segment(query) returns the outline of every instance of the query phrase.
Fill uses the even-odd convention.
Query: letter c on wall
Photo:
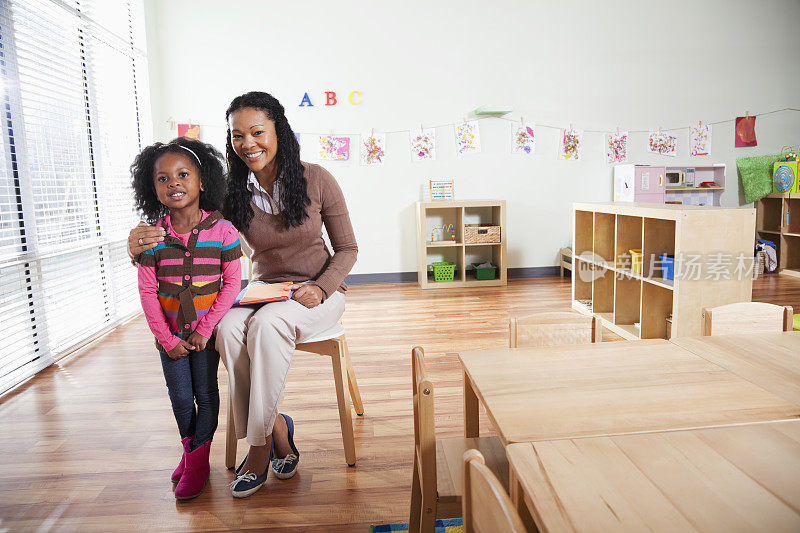
[[[361,103],[361,92],[357,90],[353,90],[349,95],[349,99],[350,101],[353,105],[357,105]],[[358,95],[358,101],[353,101],[353,97],[354,93]]]

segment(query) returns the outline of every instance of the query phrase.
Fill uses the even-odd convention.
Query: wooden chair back
[[[509,322],[509,344],[510,348],[521,347],[531,347],[601,342],[601,327],[596,316],[588,316],[570,312],[550,312],[511,318]]]
[[[500,482],[486,465],[482,454],[478,450],[472,449],[465,452],[464,457],[462,503],[463,521],[463,532],[468,533],[492,533],[497,532],[524,533],[526,530],[511,500]]]
[[[423,493],[435,494],[437,486],[436,444],[434,412],[434,391],[433,384],[428,378],[427,372],[424,361],[424,353],[421,347],[417,346],[412,349],[412,388],[415,450],[419,479]]]
[[[702,308],[702,332],[704,336],[715,335],[792,331],[793,323],[793,309],[789,306],[782,306],[760,302],[741,302],[710,308]]]

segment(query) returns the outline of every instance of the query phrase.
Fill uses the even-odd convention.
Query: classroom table
[[[555,439],[698,428],[800,418],[800,402],[763,388],[723,366],[710,361],[677,344],[662,340],[643,340],[528,348],[511,348],[461,352],[459,356],[464,372],[464,402],[465,436],[474,437],[479,435],[479,401],[484,407],[503,444]]]
[[[511,481],[511,496],[524,519],[532,518],[539,532],[572,531],[600,532],[617,531],[800,531],[800,420],[686,430],[518,443],[507,446]]]
[[[720,366],[792,403],[800,405],[800,331],[793,332],[769,333],[678,338],[671,341],[675,344],[696,354],[703,358]]]

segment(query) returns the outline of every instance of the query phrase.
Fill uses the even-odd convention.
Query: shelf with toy
[[[505,222],[505,201],[501,200],[437,200],[417,203],[418,281],[422,288],[448,288],[472,286],[490,286],[505,285],[507,280]],[[495,279],[479,279],[472,273],[471,262],[482,263],[489,261],[496,267]],[[449,274],[450,265],[439,265],[439,279],[432,273],[430,265],[435,262],[452,262],[452,281],[444,279],[442,274]],[[475,231],[473,224],[479,224],[478,230],[489,228],[484,231]]]
[[[463,245],[463,242],[451,241],[434,241],[432,242],[426,242],[426,246],[430,248],[443,247],[459,247]]]
[[[699,335],[702,306],[713,306],[749,300],[751,296],[752,277],[712,280],[703,275],[696,278],[680,277],[674,272],[678,258],[685,260],[697,254],[705,264],[719,254],[733,258],[752,255],[752,238],[755,228],[755,211],[750,209],[653,204],[599,203],[575,203],[574,243],[590,253],[575,257],[576,268],[573,274],[573,308],[582,313],[592,312],[599,317],[602,325],[626,339],[651,338],[667,338],[666,321],[672,315],[671,333],[675,336]],[[599,252],[609,253],[606,243],[612,217],[614,217],[614,249],[610,258],[600,257]],[[594,248],[587,250],[587,243],[591,240]],[[800,254],[796,270],[800,276]]]
[[[800,199],[795,199],[789,198],[785,200],[785,216],[784,233],[800,233]]]
[[[631,269],[632,265],[632,256],[630,250],[642,250],[642,232],[643,218],[624,215],[617,215],[615,266],[621,269]]]
[[[756,202],[757,216],[756,236],[773,242],[776,246],[779,273],[800,278],[800,192],[798,181],[798,147],[783,147],[781,160],[773,164],[773,192]]]

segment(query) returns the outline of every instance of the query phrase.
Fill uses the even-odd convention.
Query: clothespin
[[[573,125],[571,122],[569,125],[569,130],[572,131],[573,129]]]
[[[746,111],[745,116],[745,117],[749,117],[749,111]]]
[[[523,125],[525,124],[524,117],[522,116],[520,116],[520,121],[521,125],[525,126]]]
[[[702,128],[702,120],[699,120],[698,124],[699,128]]]
[[[172,116],[170,116],[165,122],[169,125],[169,129],[173,131],[176,127],[176,123]]]
[[[421,122],[420,127],[420,131],[423,131],[423,125]]]
[[[618,126],[616,128],[616,134],[619,135],[620,130]]]
[[[370,136],[373,137],[374,137],[374,128],[371,128],[371,131]]]

